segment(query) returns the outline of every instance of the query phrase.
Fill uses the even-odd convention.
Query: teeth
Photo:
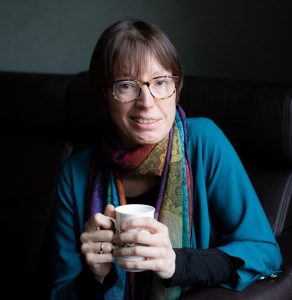
[[[148,124],[154,123],[158,121],[154,119],[135,118],[134,119],[137,123]]]

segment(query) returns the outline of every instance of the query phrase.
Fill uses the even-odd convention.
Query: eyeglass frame
[[[157,76],[150,79],[150,81],[142,81],[135,79],[122,79],[114,81],[109,84],[109,86],[115,99],[121,103],[128,103],[136,101],[140,96],[141,95],[142,87],[142,86],[146,85],[151,95],[154,99],[160,100],[164,100],[169,98],[174,95],[175,91],[176,93],[176,87],[178,79],[179,81],[179,76],[173,75],[166,75],[162,76]],[[114,84],[118,82],[122,82],[123,81],[133,81],[137,83],[138,83],[140,89],[139,92],[138,96],[134,99],[129,101],[123,101],[118,98],[114,93],[113,88]],[[169,78],[176,79],[175,83],[175,87],[173,91],[170,96],[163,98],[158,98],[153,95],[150,89],[150,82],[155,79],[157,79],[158,78]]]

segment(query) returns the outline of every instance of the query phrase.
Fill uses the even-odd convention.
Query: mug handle
[[[111,217],[107,216],[107,219],[108,217],[111,221],[113,225],[114,230],[112,231],[117,232],[118,229],[116,225],[116,219],[115,219]]]

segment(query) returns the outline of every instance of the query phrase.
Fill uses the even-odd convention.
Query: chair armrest
[[[272,300],[276,299],[287,300],[291,300],[292,290],[292,228],[279,236],[278,240],[284,260],[283,267],[282,266],[283,271],[277,278],[266,278],[256,282],[243,291],[239,292],[226,289],[222,287],[200,288],[194,288],[181,297],[181,299],[188,300],[192,299],[201,300],[222,300],[220,299],[229,300],[242,300],[246,299],[261,300]]]

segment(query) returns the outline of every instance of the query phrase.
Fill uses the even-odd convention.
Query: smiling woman
[[[111,118],[115,124],[124,146],[129,149],[133,149],[139,145],[150,144],[155,144],[161,141],[169,132],[174,122],[176,107],[176,92],[175,83],[172,77],[168,78],[166,77],[174,75],[169,70],[165,70],[152,56],[147,59],[147,66],[142,74],[139,74],[139,80],[144,83],[141,88],[138,81],[131,81],[137,83],[136,88],[136,95],[134,93],[121,93],[121,89],[117,90],[120,93],[113,95],[109,92],[107,101]],[[156,85],[152,88],[150,82],[148,88],[147,81],[158,84],[165,77],[168,79],[164,85],[171,88],[165,88],[162,83],[159,89],[164,97],[162,98],[155,97],[151,92],[151,90],[158,94]],[[125,101],[121,104],[116,98],[118,96],[124,98],[130,99],[133,101]],[[126,81],[118,81],[113,85],[113,91],[116,91],[115,85]],[[134,79],[133,75],[128,75],[128,77]],[[122,77],[117,74],[117,78]],[[129,81],[125,82],[129,85]],[[134,99],[133,94],[136,96]]]
[[[59,180],[58,197],[54,218],[53,261],[53,284],[50,299],[178,299],[192,286],[209,286],[220,285],[241,291],[259,278],[280,272],[282,259],[277,242],[251,183],[235,151],[223,133],[211,120],[203,118],[186,118],[184,111],[178,104],[182,85],[182,70],[177,52],[165,34],[157,27],[147,21],[126,19],[115,23],[106,29],[98,41],[93,53],[90,66],[91,81],[97,100],[107,120],[101,142],[65,161]],[[111,218],[115,218],[115,207],[126,204],[145,204],[155,207],[154,218],[131,218],[121,224],[123,232],[115,232]],[[136,261],[125,260],[126,255],[144,258]],[[116,247],[120,244],[134,247]],[[130,270],[144,270],[135,273]],[[137,231],[132,229],[146,229]]]

